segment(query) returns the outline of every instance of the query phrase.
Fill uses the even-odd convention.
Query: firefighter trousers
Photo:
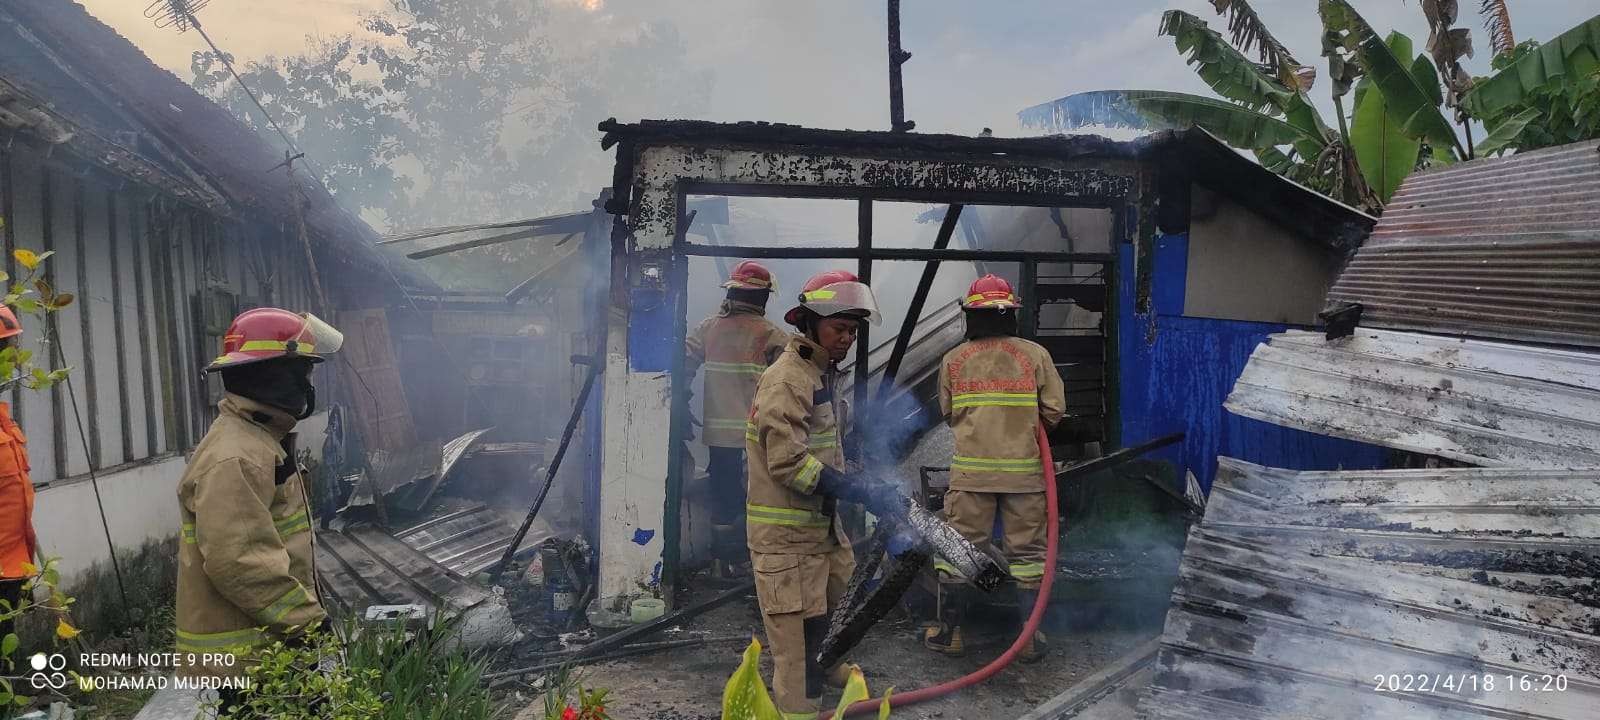
[[[995,518],[999,515],[1003,532],[1004,552],[1011,573],[1021,589],[1037,588],[1043,577],[1047,545],[1047,498],[1045,492],[1023,493],[992,493],[951,490],[946,493],[945,508],[947,522],[973,544],[986,550],[992,547]],[[936,568],[948,575],[958,577],[952,567],[942,562],[935,562]]]
[[[747,496],[745,451],[741,448],[729,448],[710,446],[708,450],[708,470],[710,490],[710,508],[713,526],[712,553],[715,558],[731,564],[741,564],[748,560],[744,522]]]
[[[807,653],[805,626],[808,618],[827,618],[842,596],[855,566],[852,550],[848,545],[834,545],[830,552],[818,554],[787,554],[751,553],[757,596],[774,665],[772,686],[775,705],[787,720],[816,717],[820,709],[807,692]]]

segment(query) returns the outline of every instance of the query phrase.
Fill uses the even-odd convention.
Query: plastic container
[[[665,602],[660,599],[647,597],[634,599],[630,606],[630,618],[633,624],[642,624],[661,617],[665,611]]]
[[[566,627],[578,599],[575,585],[565,571],[560,555],[559,548],[553,543],[547,543],[541,548],[542,566],[544,573],[544,608],[546,621],[557,627]]]

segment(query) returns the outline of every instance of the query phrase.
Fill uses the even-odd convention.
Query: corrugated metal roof
[[[1600,354],[1360,328],[1354,335],[1329,341],[1321,333],[1294,331],[1273,335],[1255,350],[1224,406],[1237,415],[1309,431],[1486,466],[1549,467],[1600,467]]]
[[[1362,303],[1364,325],[1595,347],[1600,347],[1600,141],[1590,141],[1414,174],[1399,189],[1376,228],[1330,292],[1330,301]]]
[[[1476,468],[1415,471],[1302,472],[1277,470],[1223,457],[1203,525],[1191,532],[1153,681],[1140,703],[1140,717],[1152,720],[1203,718],[1590,718],[1600,698],[1600,593],[1595,580],[1600,551],[1600,472]],[[1378,691],[1392,677],[1413,692]]]

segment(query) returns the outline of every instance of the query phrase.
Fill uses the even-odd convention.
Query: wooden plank
[[[0,227],[0,240],[3,240],[5,270],[9,277],[16,278],[16,262],[13,254],[16,248],[14,194],[14,180],[11,153],[0,152],[0,217],[5,219],[4,227]],[[25,425],[21,396],[22,388],[19,382],[10,390],[10,403],[14,421],[20,425]],[[9,288],[10,283],[3,283],[5,287]]]
[[[464,609],[472,607],[488,599],[490,594],[473,584],[451,576],[445,569],[408,545],[381,531],[367,526],[349,531],[347,535],[357,543],[361,545],[390,568],[435,597],[439,598],[454,609]]]
[[[98,390],[96,374],[96,357],[93,340],[94,334],[90,292],[89,259],[86,247],[86,185],[80,178],[73,182],[73,223],[76,278],[78,293],[76,305],[79,318],[80,343],[79,347],[86,407],[88,442],[89,448],[85,459],[87,469],[94,470],[102,466],[101,458],[102,442],[98,410]]]
[[[381,308],[340,312],[336,324],[346,335],[340,358],[346,384],[353,399],[354,420],[369,448],[397,451],[412,447],[416,442],[416,434],[390,336],[387,312]]]
[[[54,476],[46,480],[60,479],[69,476],[67,441],[65,418],[65,395],[63,383],[56,383],[51,388],[52,426],[52,448],[54,463]],[[51,179],[53,172],[46,166],[41,167],[41,243],[43,253],[53,252],[55,244],[55,213]],[[54,349],[44,361],[52,367],[64,366],[65,362],[59,342],[53,342]],[[46,313],[46,337],[54,340],[59,337],[56,313]],[[43,267],[42,278],[54,288],[57,284],[54,269],[58,263],[46,262]]]
[[[131,208],[130,238],[136,299],[135,306],[140,343],[137,351],[143,396],[143,413],[146,430],[146,457],[155,457],[160,451],[159,427],[156,413],[155,386],[152,358],[156,350],[149,345],[152,338],[151,329],[150,308],[146,287],[147,270],[144,259],[144,245],[150,229],[150,209],[148,204],[141,204],[137,210]]]
[[[124,321],[124,299],[119,245],[121,240],[120,222],[116,192],[106,191],[106,200],[112,305],[112,320],[114,335],[114,354],[115,377],[122,379],[117,385],[118,414],[121,425],[121,456],[124,463],[130,462],[134,459],[131,404],[129,383],[125,379],[129,377],[125,363],[126,335]]]
[[[429,602],[402,577],[361,546],[341,533],[329,532],[318,534],[317,542],[329,552],[337,556],[337,560],[359,581],[376,604],[423,604],[433,608],[434,603]]]

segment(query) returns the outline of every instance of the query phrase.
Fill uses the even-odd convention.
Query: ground
[[[720,717],[721,690],[738,663],[744,644],[736,643],[666,651],[590,666],[584,672],[585,686],[610,689],[612,696],[606,711],[619,720],[715,720]],[[1159,631],[1159,627],[1124,625],[1053,635],[1049,657],[1034,665],[1015,664],[984,684],[949,697],[895,712],[894,718],[939,718],[943,720],[1001,720],[1020,716]],[[862,665],[874,694],[888,687],[906,691],[944,682],[975,670],[1000,654],[1014,635],[1001,637],[1004,627],[994,627],[990,640],[960,659],[943,658],[921,648],[917,627],[909,617],[895,614],[875,627],[850,659]],[[725,636],[759,632],[760,623],[753,597],[718,609],[651,640]],[[542,704],[528,696],[515,720],[542,720]],[[763,654],[763,680],[771,680],[770,656]],[[838,690],[831,690],[824,704],[837,702]]]

